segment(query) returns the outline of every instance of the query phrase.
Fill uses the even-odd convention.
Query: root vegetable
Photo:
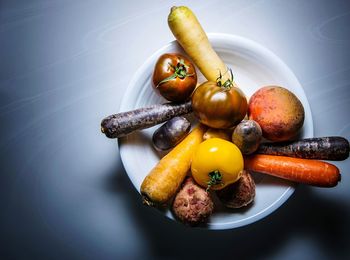
[[[265,143],[260,145],[257,153],[264,154],[275,155],[279,155],[299,158],[312,159],[335,160],[346,160],[349,156],[349,143],[347,139],[340,137],[332,136],[334,137],[309,138],[296,141],[292,142],[276,143]]]
[[[258,148],[262,138],[262,131],[259,125],[259,124],[252,120],[243,120],[242,122],[237,125],[232,135],[232,140],[234,144],[236,144],[243,154],[250,154],[256,151]]]
[[[202,137],[206,129],[204,125],[199,125],[176,146],[165,156],[157,164],[146,177],[142,183],[141,188],[141,193],[145,204],[152,206],[165,204],[173,197],[183,181],[185,179],[186,175],[190,168],[193,155],[199,145],[202,141]]]
[[[191,123],[184,117],[175,117],[168,121],[155,131],[152,138],[153,144],[153,145],[156,149],[160,151],[164,151],[169,149],[173,147],[181,141],[189,132],[191,127]]]
[[[125,136],[133,132],[133,131],[140,130],[151,127],[164,122],[174,117],[190,113],[192,110],[191,101],[185,103],[179,104],[171,103],[159,104],[126,112],[122,112],[117,114],[111,115],[102,120],[101,125],[101,130],[107,137],[112,138],[117,138]]]
[[[253,155],[245,158],[245,169],[252,171],[263,173],[288,180],[295,182],[307,184],[322,187],[335,187],[341,178],[339,170],[335,165],[325,162],[314,160],[295,158],[281,156],[263,155]]]
[[[179,43],[194,62],[207,80],[215,82],[221,73],[223,76],[222,83],[230,79],[230,74],[226,65],[213,49],[205,32],[193,12],[188,7],[184,6],[175,7],[174,5],[168,17],[168,24],[173,34]]]
[[[185,181],[181,189],[177,194],[175,198],[172,206],[172,210],[177,218],[183,222],[190,225],[196,225],[206,221],[213,211],[214,205],[209,193],[204,189],[195,183],[192,177],[188,177]]]
[[[285,141],[292,140],[299,132],[303,125],[305,116],[305,112],[302,104],[298,97],[288,90],[279,86],[266,86],[261,88],[252,95],[249,101],[248,112],[249,119],[256,121],[260,126],[262,130],[262,135],[267,139],[273,141]]]
[[[254,199],[255,195],[255,183],[252,177],[248,171],[244,171],[240,179],[236,182],[228,186],[221,190],[216,191],[216,193],[221,202],[228,208],[241,208],[246,206],[251,203]]]

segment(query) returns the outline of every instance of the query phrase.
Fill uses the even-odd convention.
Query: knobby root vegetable
[[[300,158],[310,159],[333,160],[346,160],[349,156],[349,143],[347,139],[340,137],[332,136],[334,137],[309,138],[296,141],[292,142],[274,143],[265,143],[260,145],[257,153],[261,154],[278,155]]]
[[[173,103],[158,104],[147,107],[134,110],[126,112],[122,112],[117,114],[111,115],[102,120],[101,125],[101,130],[107,137],[112,138],[117,138],[125,136],[131,133],[136,130],[140,130],[151,127],[164,122],[174,117],[190,113],[192,110],[191,101],[179,104]]]
[[[240,208],[244,207],[254,201],[255,195],[255,184],[254,180],[251,175],[248,171],[244,170],[244,171],[240,179],[236,182],[228,186],[221,190],[216,191],[217,196],[224,205],[229,208]]]
[[[194,62],[208,81],[216,82],[217,78],[222,74],[222,83],[230,79],[230,74],[227,67],[220,57],[217,54],[212,47],[205,32],[193,12],[188,7],[184,6],[175,7],[174,5],[168,17],[168,24],[173,34],[179,43]]]
[[[183,222],[190,225],[196,225],[207,221],[208,217],[212,214],[214,208],[214,204],[211,198],[209,193],[203,188],[196,184],[192,177],[188,177],[184,182],[181,189],[177,194],[175,198],[172,206],[172,210],[177,218]]]
[[[141,186],[141,194],[142,194],[144,203],[151,206],[161,205],[165,204],[173,197],[183,181],[185,179],[186,175],[190,168],[193,155],[199,145],[202,141],[202,137],[207,128],[202,125],[198,125],[194,130],[165,156],[164,156],[145,178]]]
[[[338,168],[334,165],[326,162],[314,160],[295,158],[282,156],[264,155],[253,155],[244,158],[245,169],[252,171],[263,173],[288,180],[295,182],[307,184],[322,187],[335,187],[341,178]]]

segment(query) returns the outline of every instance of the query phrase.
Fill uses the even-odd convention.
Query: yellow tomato
[[[215,190],[221,189],[228,185],[237,181],[241,176],[244,166],[243,157],[238,147],[234,144],[228,141],[218,138],[211,138],[201,143],[194,155],[191,166],[192,176],[199,185]]]

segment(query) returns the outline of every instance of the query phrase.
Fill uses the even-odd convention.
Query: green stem
[[[207,193],[211,187],[215,185],[222,184],[222,176],[220,172],[221,171],[216,170],[214,171],[213,171],[208,174],[210,178],[210,179],[207,183],[208,185],[206,189]]]
[[[222,75],[221,71],[219,71],[220,75],[219,76],[216,80],[217,86],[221,87],[225,90],[229,90],[233,87],[234,83],[234,79],[231,67],[230,69],[227,70],[224,75],[229,72],[230,72],[231,75],[231,79],[227,79],[224,83],[222,83],[222,79],[223,75]]]
[[[193,76],[195,75],[194,73],[190,74],[186,70],[190,67],[185,64],[183,59],[180,59],[176,66],[173,65],[169,63],[169,66],[174,70],[174,74],[160,81],[156,87],[157,88],[162,84],[167,82],[178,77],[178,78],[183,79],[187,77]]]

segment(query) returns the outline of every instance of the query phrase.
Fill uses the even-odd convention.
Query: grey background
[[[304,88],[311,106],[314,122],[315,136],[338,135],[350,138],[349,108],[350,94],[350,1],[283,1],[277,0],[255,1],[121,1],[1,1],[0,6],[0,186],[0,254],[5,259],[130,259],[167,258],[174,259],[189,257],[204,258],[327,259],[345,258],[350,256],[350,160],[336,163],[343,173],[342,182],[334,189],[322,189],[300,185],[293,196],[282,207],[266,218],[254,224],[234,230],[214,231],[187,228],[164,217],[155,210],[144,206],[122,167],[116,143],[100,134],[99,124],[102,118],[117,111],[127,84],[138,67],[156,50],[174,38],[165,22],[171,5],[188,5],[194,10],[206,31],[236,34],[249,38],[267,47],[281,57],[294,72]]]

